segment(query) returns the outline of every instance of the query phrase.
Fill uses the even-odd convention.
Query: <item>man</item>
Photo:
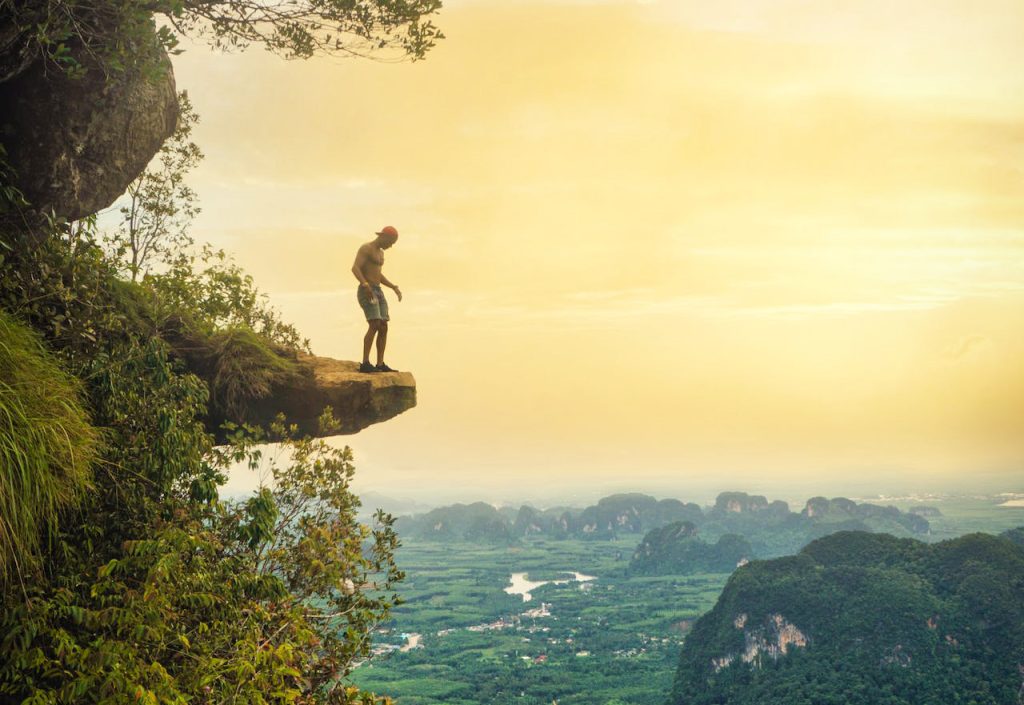
[[[398,231],[390,225],[376,233],[376,240],[363,244],[358,251],[351,271],[360,282],[357,299],[365,314],[368,324],[368,330],[364,337],[363,346],[363,356],[359,371],[366,373],[395,371],[384,363],[384,356],[387,338],[389,314],[388,307],[381,285],[391,288],[397,296],[399,303],[402,299],[402,293],[399,287],[390,282],[382,273],[384,258],[383,251],[393,246],[398,238]],[[369,362],[370,351],[376,336],[376,366]]]

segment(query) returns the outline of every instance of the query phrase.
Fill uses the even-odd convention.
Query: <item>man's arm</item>
[[[399,287],[390,282],[381,272],[381,283],[395,291],[399,302],[402,300],[402,293]]]

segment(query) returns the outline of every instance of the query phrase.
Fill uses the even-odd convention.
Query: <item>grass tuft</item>
[[[38,567],[41,547],[63,511],[72,505],[90,487],[91,468],[99,449],[99,433],[91,424],[80,402],[80,386],[77,380],[62,369],[31,330],[0,311],[0,585],[17,575],[23,577]]]
[[[206,341],[210,371],[209,382],[213,399],[218,406],[230,415],[243,418],[247,403],[268,396],[274,385],[284,382],[297,375],[299,370],[297,362],[282,350],[278,350],[259,335],[247,327],[237,326],[215,333]]]

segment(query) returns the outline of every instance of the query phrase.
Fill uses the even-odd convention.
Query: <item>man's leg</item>
[[[374,338],[378,331],[378,327],[381,321],[377,320],[370,320],[368,323],[368,329],[364,337],[363,344],[363,357],[362,362],[369,365],[369,357]],[[378,348],[380,347],[380,343],[378,341]]]
[[[384,361],[384,355],[387,341],[388,323],[389,322],[381,320],[382,321],[375,321],[378,323],[377,334],[376,353],[377,351],[377,366],[382,365]],[[366,355],[368,356],[369,349],[367,347]]]

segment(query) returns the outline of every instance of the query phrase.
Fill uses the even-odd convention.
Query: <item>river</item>
[[[517,594],[522,596],[524,602],[532,600],[532,591],[546,584],[566,584],[572,581],[583,583],[595,580],[597,576],[591,576],[581,573],[573,571],[565,571],[575,577],[563,579],[540,581],[532,581],[527,578],[528,572],[511,573],[510,578],[510,584],[503,590],[509,594]]]

